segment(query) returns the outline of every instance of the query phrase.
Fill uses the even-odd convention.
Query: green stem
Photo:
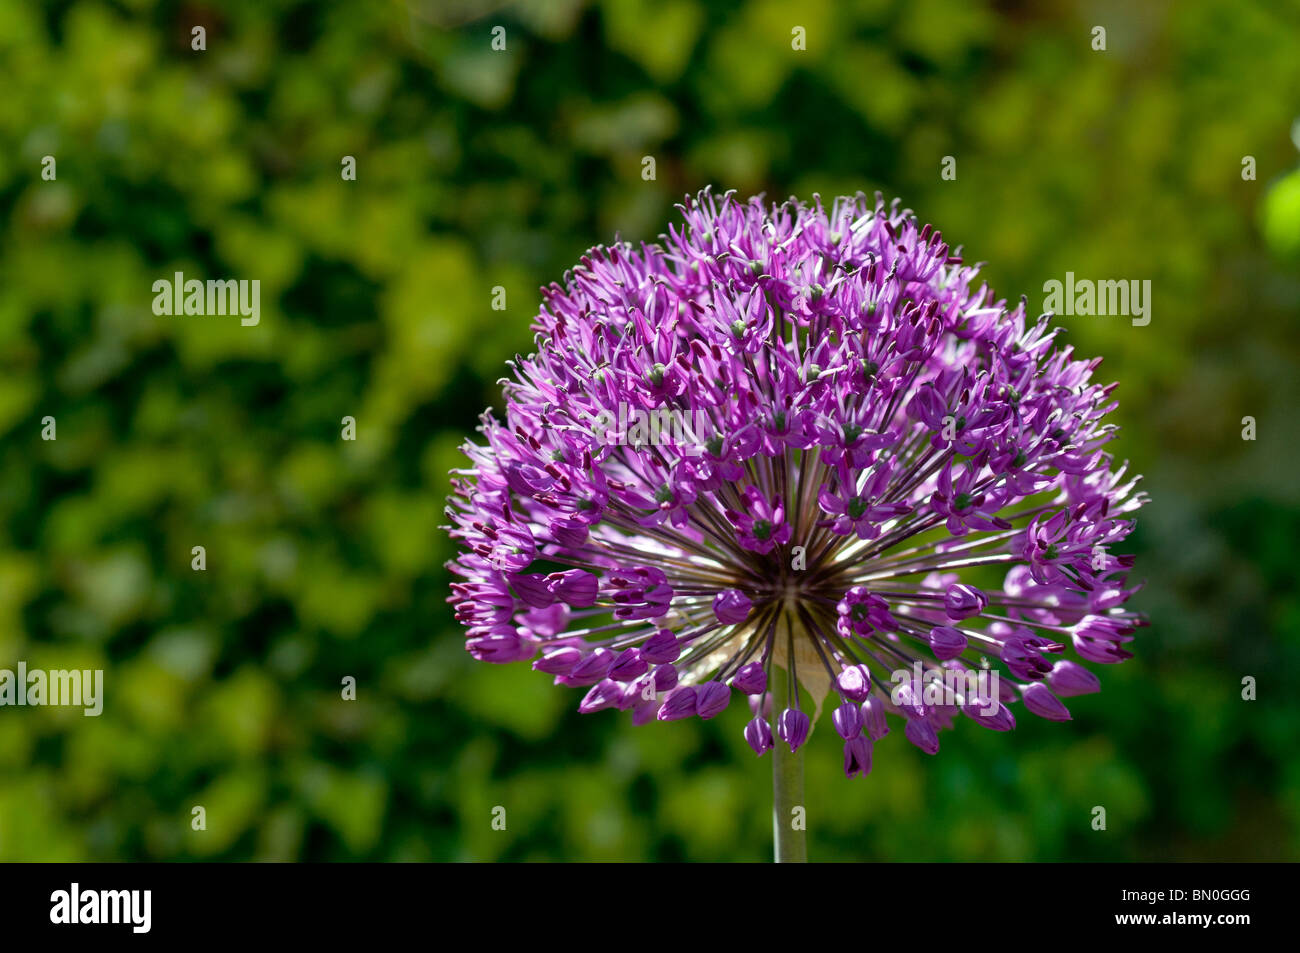
[[[779,737],[774,739],[773,758],[773,809],[774,861],[778,863],[807,862],[806,825],[804,798],[803,745],[794,753]],[[789,704],[789,677],[786,671],[774,666],[772,670],[773,680],[773,716],[777,717]],[[794,812],[794,808],[800,808],[798,818]]]

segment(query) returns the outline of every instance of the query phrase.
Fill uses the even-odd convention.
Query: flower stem
[[[785,742],[777,738],[773,748],[773,811],[774,861],[778,863],[807,862],[804,800],[803,746],[792,753]],[[773,667],[773,714],[778,715],[789,703],[789,678],[785,670]],[[799,817],[795,815],[794,808],[799,808]]]

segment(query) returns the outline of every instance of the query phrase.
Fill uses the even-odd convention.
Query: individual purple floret
[[[448,511],[457,545],[452,601],[474,657],[491,662],[532,661],[533,668],[583,692],[580,711],[622,710],[638,724],[723,714],[733,690],[751,697],[745,739],[760,756],[778,744],[799,748],[830,693],[849,777],[869,773],[873,743],[888,734],[886,716],[905,719],[904,737],[929,754],[962,712],[990,731],[1015,728],[1014,704],[1049,721],[1071,718],[1060,698],[1099,691],[1097,676],[1078,662],[1122,662],[1142,617],[1125,609],[1132,557],[1114,553],[1146,497],[1108,452],[1113,387],[1090,379],[1100,360],[1080,360],[1056,342],[1049,315],[1031,320],[1024,300],[1008,311],[934,229],[878,197],[770,206],[705,192],[686,202],[661,243],[593,248],[560,283],[544,288],[533,353],[512,363],[503,419],[484,414],[481,443],[466,444],[469,467],[454,472]]]

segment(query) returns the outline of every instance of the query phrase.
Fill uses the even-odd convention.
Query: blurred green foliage
[[[1064,275],[1152,279],[1153,322],[1070,318],[1070,338],[1121,384],[1117,454],[1133,459],[1154,498],[1132,540],[1147,587],[1135,602],[1153,617],[1130,664],[1102,671],[1103,694],[1074,700],[1070,725],[1025,719],[1012,736],[957,729],[932,760],[891,734],[868,781],[845,781],[833,731],[815,731],[807,760],[811,856],[831,860],[1295,859],[1300,856],[1298,489],[1300,157],[1289,137],[1300,88],[1300,13],[1292,2],[1033,3],[984,0],[763,0],[737,5],[692,0],[321,2],[317,0],[9,0],[0,18],[0,666],[105,668],[106,709],[0,708],[0,859],[762,860],[770,854],[769,760],[757,761],[741,740],[742,704],[714,721],[631,726],[614,712],[578,717],[579,694],[523,667],[473,664],[447,608],[442,502],[458,451],[513,353],[529,350],[537,293],[597,241],[656,238],[683,195],[707,185],[777,198],[882,189],[943,229],[1003,295],[1040,304],[1043,282]],[[179,270],[189,277],[260,279],[262,322],[153,316],[151,282]],[[1091,830],[1092,806],[1108,808],[1108,831]],[[1244,675],[1258,678],[1258,701],[1240,700]],[[342,156],[356,156],[357,181],[340,179]],[[190,830],[192,806],[206,807],[207,831]],[[339,439],[344,415],[356,417],[357,441]],[[189,568],[194,545],[207,548],[207,571]],[[942,156],[957,158],[956,180],[940,180]],[[1095,24],[1107,26],[1108,50],[1091,49]],[[489,309],[494,286],[507,289],[507,311]],[[1258,440],[1240,438],[1244,415],[1257,418]],[[506,27],[507,51],[490,49],[494,25]],[[40,439],[43,417],[57,418],[57,441]],[[357,678],[357,701],[341,700],[343,677]],[[507,831],[491,829],[494,806],[507,808]],[[40,177],[45,155],[57,158],[57,180]],[[791,49],[794,25],[806,29],[807,51]],[[193,26],[206,28],[206,51],[191,49]],[[640,178],[645,155],[656,157],[657,179]],[[1242,179],[1243,157],[1256,157],[1257,180]]]

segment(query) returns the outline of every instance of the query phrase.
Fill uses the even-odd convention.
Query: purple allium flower
[[[802,745],[807,739],[811,725],[811,721],[808,715],[800,709],[794,708],[787,708],[782,711],[777,718],[776,725],[776,732],[779,738],[787,743],[792,752]]]
[[[714,598],[713,605],[714,614],[719,622],[725,624],[736,624],[745,622],[749,616],[753,605],[752,599],[739,589],[729,589],[720,593]]]
[[[1048,686],[1059,696],[1071,696],[1094,693],[1100,690],[1100,681],[1093,672],[1067,659],[1059,659],[1047,677]]]
[[[749,695],[762,694],[767,686],[767,678],[765,670],[759,662],[751,662],[741,666],[731,681],[732,686],[743,693]]]
[[[579,710],[624,709],[637,724],[721,713],[734,689],[752,697],[745,739],[760,756],[779,739],[793,750],[804,743],[828,693],[839,695],[834,719],[850,777],[870,771],[872,743],[888,734],[886,716],[905,718],[905,737],[931,755],[959,713],[994,731],[1014,729],[1013,703],[1054,721],[1071,717],[1059,698],[1099,691],[1097,677],[1064,653],[1095,663],[1122,662],[1141,616],[1124,610],[1132,558],[1115,554],[1145,496],[1108,452],[1113,387],[1090,379],[1098,363],[1057,346],[1049,315],[1030,319],[1024,298],[1010,311],[931,227],[877,197],[767,207],[705,192],[687,202],[661,243],[593,248],[564,280],[543,290],[534,353],[512,362],[504,419],[484,414],[481,444],[466,445],[470,466],[454,474],[449,514],[458,546],[452,600],[475,658],[500,663],[527,660],[559,684],[586,688]],[[773,686],[787,686],[789,700],[772,705]]]
[[[760,716],[755,716],[746,726],[744,732],[745,741],[754,749],[756,754],[760,756],[773,748],[774,742],[772,731],[768,720]]]
[[[871,769],[872,742],[860,734],[847,741],[844,747],[844,770],[847,777],[851,778],[869,774]]]

